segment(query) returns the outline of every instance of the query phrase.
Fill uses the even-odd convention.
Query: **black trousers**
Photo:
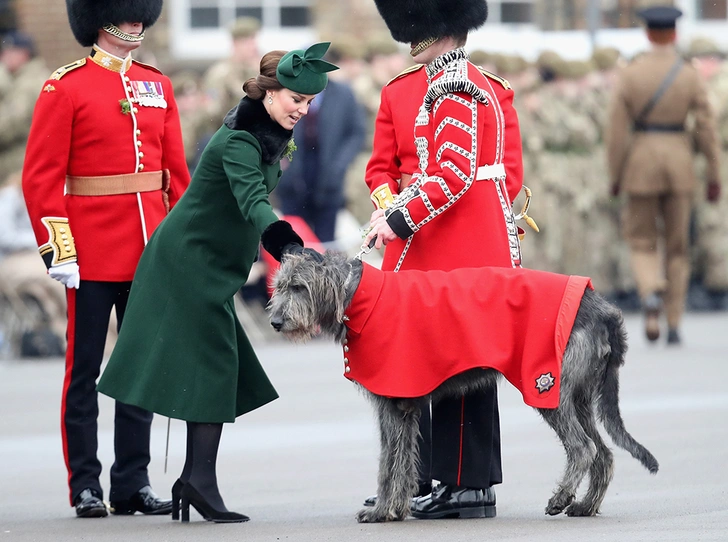
[[[82,280],[78,289],[67,289],[68,313],[66,368],[62,396],[61,424],[64,456],[68,471],[71,505],[79,493],[88,487],[103,494],[99,479],[102,466],[97,456],[98,406],[96,382],[100,374],[111,311],[115,307],[119,328],[122,321],[128,298],[131,282],[99,282]],[[110,501],[126,500],[142,487],[149,484],[147,469],[150,459],[149,447],[152,413],[134,406],[115,402],[114,443],[115,461],[110,470]]]
[[[433,405],[431,418],[428,408],[424,408],[420,422],[420,454],[421,462],[418,476],[420,484],[427,484],[434,478],[442,483],[473,488],[486,488],[502,482],[500,427],[497,397],[497,388],[457,398],[446,398]]]

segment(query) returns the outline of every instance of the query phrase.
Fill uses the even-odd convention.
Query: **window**
[[[235,14],[236,18],[239,17],[252,17],[262,21],[263,17],[263,12],[262,7],[236,7]]]
[[[651,4],[643,0],[548,0],[541,3],[538,15],[540,26],[543,30],[588,30],[592,6],[599,10],[599,28],[605,29],[614,28],[635,28],[641,26],[641,19],[637,16],[637,12]],[[697,0],[715,11],[717,4],[722,4],[724,14],[719,17],[725,18],[725,10],[726,0]],[[659,5],[675,5],[674,1],[659,1]]]
[[[698,0],[697,2],[698,18],[705,20],[716,20],[714,19],[725,20],[728,16],[728,4],[727,0]]]
[[[226,28],[232,20],[238,17],[247,16],[259,19],[264,27],[270,28],[291,27],[305,27],[309,25],[310,19],[310,5],[313,0],[188,0],[190,29],[205,29]]]
[[[309,17],[309,9],[305,6],[281,6],[280,21],[280,27],[301,27],[308,26],[310,22]]]
[[[258,46],[263,51],[278,49],[288,50],[301,47],[314,42],[317,36],[314,29],[311,10],[316,0],[177,0],[168,3],[168,10],[171,27],[170,42],[172,53],[178,59],[217,59],[223,57],[230,49],[230,36],[228,29],[237,17],[253,17],[261,22],[261,29],[258,39]]]
[[[190,27],[194,29],[205,28],[215,28],[219,26],[219,9],[212,7],[200,7],[190,9]]]
[[[501,15],[500,19],[501,23],[533,23],[533,4],[529,2],[505,1],[501,3]]]
[[[488,0],[488,21],[503,24],[533,24],[535,15],[534,12],[534,0]]]

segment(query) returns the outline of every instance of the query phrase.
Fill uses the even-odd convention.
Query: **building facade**
[[[253,16],[262,21],[260,40],[261,50],[298,48],[320,39],[334,40],[342,36],[364,41],[369,35],[386,31],[372,0],[166,0],[164,13],[141,50],[154,55],[163,68],[166,61],[178,65],[188,62],[198,64],[226,56],[230,48],[229,25],[237,16]],[[646,42],[635,13],[648,5],[667,2],[658,0],[488,0],[489,18],[485,26],[470,37],[469,48],[516,54],[532,60],[544,49],[554,50],[566,58],[588,58],[593,46],[617,46],[627,57],[645,48]],[[18,27],[34,36],[39,50],[50,66],[63,65],[87,54],[75,43],[67,22],[64,3],[60,0],[6,0],[14,10]],[[694,36],[710,37],[728,51],[728,0],[666,0],[683,10],[685,16],[679,21],[680,41],[686,43]]]

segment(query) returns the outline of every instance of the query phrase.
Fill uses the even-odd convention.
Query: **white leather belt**
[[[477,181],[484,180],[489,180],[501,178],[506,176],[505,168],[503,163],[498,164],[482,166],[477,168],[475,180]]]

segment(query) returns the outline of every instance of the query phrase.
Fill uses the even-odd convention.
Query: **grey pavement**
[[[688,314],[683,328],[684,346],[648,345],[641,334],[641,321],[636,315],[627,315],[630,345],[627,362],[621,373],[621,405],[627,429],[655,454],[662,469],[653,477],[623,450],[615,449],[615,477],[597,518],[546,517],[543,510],[563,467],[564,455],[555,436],[506,381],[500,387],[504,483],[497,488],[498,514],[496,519],[422,521],[413,519],[391,524],[358,525],[353,517],[362,500],[376,490],[378,438],[369,404],[343,376],[340,347],[320,339],[301,346],[278,341],[257,343],[258,354],[282,398],[224,428],[218,467],[221,491],[229,508],[252,516],[249,523],[225,525],[207,523],[193,510],[191,524],[173,523],[169,517],[110,517],[102,519],[77,519],[67,500],[66,473],[61,449],[59,404],[64,368],[61,360],[9,360],[0,363],[0,541],[230,541],[417,541],[421,540],[576,541],[728,541],[728,314]],[[172,420],[167,472],[164,472],[167,419],[154,417],[150,474],[155,491],[166,496],[184,463],[184,422]],[[102,483],[108,492],[108,468],[112,462],[112,401],[101,396],[100,455],[104,468]]]

